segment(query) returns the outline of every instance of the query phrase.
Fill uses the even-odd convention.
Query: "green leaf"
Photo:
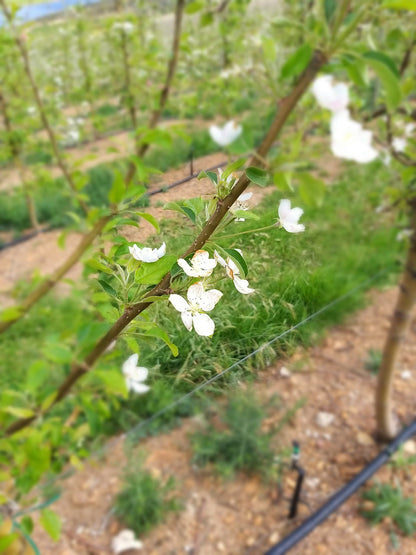
[[[337,0],[324,0],[324,12],[326,21],[329,25],[332,21],[337,7]]]
[[[33,531],[34,525],[32,518],[28,515],[24,515],[26,516],[23,516],[20,522],[20,526],[25,534],[30,535],[31,535],[32,531]]]
[[[123,198],[126,192],[126,188],[123,175],[119,171],[115,171],[113,181],[113,183],[108,196],[110,203],[118,204]]]
[[[85,262],[85,265],[90,268],[112,275],[115,273],[112,269],[95,259],[89,259],[89,260]]]
[[[203,14],[202,14],[200,18],[200,27],[204,27],[209,25],[213,23],[214,19],[213,13],[211,12],[207,12]]]
[[[47,508],[46,508],[41,511],[40,522],[45,530],[54,541],[58,541],[60,536],[62,524],[59,516],[53,511]]]
[[[203,0],[193,0],[187,5],[184,12],[190,15],[196,13],[202,9],[204,9],[203,8],[205,4]]]
[[[252,167],[248,167],[245,171],[246,175],[250,181],[258,185],[263,187],[267,185],[269,180],[268,178],[268,174],[265,170],[255,167],[250,166]]]
[[[260,219],[258,215],[253,212],[249,210],[235,210],[237,211],[233,211],[233,215],[238,218],[242,218],[246,220],[258,220]]]
[[[41,410],[42,412],[47,410],[51,407],[55,400],[57,395],[57,391],[55,391],[50,394],[46,396],[43,400],[41,404]]]
[[[0,553],[4,552],[7,548],[11,546],[19,537],[17,533],[12,533],[7,535],[3,536],[0,537]]]
[[[385,94],[387,106],[390,111],[394,111],[400,103],[402,97],[399,80],[392,68],[391,63],[387,63],[386,59],[387,57],[383,55],[380,56],[381,53],[370,52],[363,55],[363,60],[375,71],[383,86]]]
[[[147,331],[145,335],[158,338],[165,342],[166,344],[170,349],[174,357],[178,356],[179,351],[177,346],[170,341],[170,339],[168,335],[164,330],[159,327],[153,327]]]
[[[309,206],[314,207],[318,207],[322,204],[326,190],[326,184],[321,180],[316,178],[309,174],[301,173],[296,176],[299,182],[299,193],[304,202]]]
[[[382,52],[376,51],[368,51],[362,55],[368,60],[369,59],[377,61],[384,64],[389,67],[391,71],[395,74],[397,78],[400,78],[400,74],[398,69],[393,59],[388,56]]]
[[[1,407],[0,409],[1,411],[12,415],[17,417],[18,418],[29,418],[35,415],[34,411],[31,409],[27,409],[22,407],[18,407],[9,406],[5,407]]]
[[[22,313],[22,308],[18,306],[14,306],[3,310],[0,314],[0,321],[12,321],[18,319]]]
[[[248,268],[246,263],[243,257],[237,250],[233,249],[224,249],[227,254],[235,263],[244,277],[247,276],[248,272]]]
[[[312,56],[313,51],[309,44],[303,44],[293,53],[282,67],[280,77],[284,79],[295,76],[299,74],[305,69],[309,62]]]
[[[93,373],[97,377],[105,384],[109,393],[113,393],[120,396],[124,398],[128,398],[128,391],[125,380],[123,376],[120,371],[112,370],[98,370]]]
[[[160,232],[160,227],[158,222],[156,218],[152,215],[148,213],[138,212],[137,211],[136,215],[144,219],[150,223],[156,230],[159,234]]]
[[[381,7],[384,8],[400,10],[409,10],[416,11],[416,0],[385,0]]]
[[[216,186],[218,183],[218,178],[217,173],[216,173],[212,171],[206,171],[204,170],[200,172],[197,178],[198,178],[198,180],[205,178],[209,178],[211,182],[212,183]]]
[[[136,270],[135,278],[138,283],[145,284],[154,284],[159,282],[170,270],[173,265],[176,261],[176,256],[172,255],[168,255],[161,258],[157,261],[152,263],[143,263],[137,271]]]
[[[98,282],[105,292],[111,296],[116,297],[117,297],[117,292],[103,279],[97,279]]]
[[[50,376],[50,371],[46,363],[42,360],[38,360],[31,364],[28,371],[25,382],[25,389],[33,393],[37,391],[46,381]]]
[[[276,187],[282,191],[286,192],[290,191],[293,192],[293,187],[291,183],[291,174],[290,172],[286,172],[280,171],[282,172],[278,172],[274,173],[273,178],[273,182]]]

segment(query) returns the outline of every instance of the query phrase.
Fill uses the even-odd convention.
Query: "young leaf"
[[[161,258],[157,261],[152,263],[143,263],[137,271],[136,270],[135,278],[138,283],[145,284],[154,284],[159,282],[170,270],[172,266],[176,261],[176,256],[172,255],[168,255]]]
[[[268,173],[264,170],[256,167],[250,166],[252,167],[248,167],[245,171],[246,175],[250,180],[251,181],[256,184],[263,187],[267,185],[268,183]]]
[[[383,86],[386,98],[386,103],[389,110],[394,111],[398,106],[401,100],[402,94],[401,95],[400,82],[395,71],[393,71],[392,63],[387,62],[388,57],[376,52],[369,52],[363,55],[363,60],[375,71]]]
[[[158,222],[154,216],[148,213],[138,212],[137,211],[136,215],[144,219],[150,223],[156,230],[159,234],[160,232],[160,227]]]
[[[54,541],[58,541],[60,536],[62,524],[59,516],[53,511],[47,508],[46,508],[41,511],[40,522],[44,529],[50,536]]]
[[[325,183],[321,180],[316,178],[309,174],[305,173],[300,173],[296,176],[299,182],[299,192],[301,197],[306,204],[312,207],[316,207],[321,206],[325,194],[326,188]]]
[[[124,179],[123,175],[119,171],[115,171],[113,181],[113,183],[108,196],[110,203],[118,204],[123,198],[126,190]]]
[[[147,331],[145,335],[158,338],[165,342],[166,344],[170,349],[174,357],[178,356],[179,351],[177,346],[171,342],[169,337],[167,333],[162,329],[156,326]]]
[[[307,44],[303,44],[293,53],[282,67],[280,77],[284,79],[295,76],[299,74],[305,69],[311,58],[313,52],[311,47]]]
[[[198,180],[205,178],[209,178],[211,182],[212,183],[216,186],[218,183],[218,177],[216,173],[212,171],[206,171],[204,170],[200,172],[197,178],[198,178]]]

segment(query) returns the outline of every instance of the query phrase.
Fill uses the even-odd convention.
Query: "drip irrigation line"
[[[324,521],[334,512],[366,482],[377,470],[383,466],[401,445],[416,434],[416,418],[413,422],[403,429],[387,447],[382,451],[361,471],[349,482],[337,491],[324,505],[308,518],[296,529],[277,544],[266,552],[265,555],[283,555],[286,553]]]
[[[263,350],[301,327],[307,323],[338,304],[381,276],[388,272],[387,268],[379,271],[371,277],[351,289],[336,299],[326,305],[296,324],[265,343],[255,350],[234,363],[211,378],[199,385],[189,392],[160,410],[145,420],[140,422],[126,433],[127,437],[136,436],[137,432],[170,410],[191,397],[220,378],[233,369],[242,364]]]

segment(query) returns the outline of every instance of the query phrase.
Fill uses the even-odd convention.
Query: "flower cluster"
[[[212,259],[206,250],[197,250],[189,262],[182,258],[178,259],[178,264],[183,270],[187,276],[194,278],[202,278],[202,280],[193,284],[188,288],[187,295],[187,300],[178,294],[171,294],[168,299],[174,307],[181,315],[182,320],[186,328],[190,331],[194,328],[198,335],[205,336],[212,336],[215,329],[215,324],[211,318],[206,312],[212,311],[222,296],[222,292],[216,289],[206,290],[206,280],[211,276],[214,269],[218,263],[225,268],[227,276],[232,279],[237,290],[243,294],[249,294],[255,291],[249,287],[247,280],[241,278],[239,268],[230,257],[225,261],[216,250]],[[238,251],[241,256],[241,251]]]
[[[374,160],[378,155],[378,153],[371,144],[372,138],[372,132],[364,129],[360,123],[353,120],[347,107],[349,102],[348,86],[344,83],[333,84],[333,75],[323,75],[315,80],[312,87],[312,91],[319,105],[331,111],[332,115],[330,127],[331,131],[331,149],[334,155],[338,157],[362,163],[366,163]]]

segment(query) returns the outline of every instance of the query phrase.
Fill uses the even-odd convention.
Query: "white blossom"
[[[287,231],[291,233],[297,233],[302,232],[306,229],[304,225],[297,222],[302,215],[304,211],[298,207],[291,208],[291,201],[287,199],[281,199],[278,210],[279,220],[280,225]]]
[[[240,210],[245,211],[249,210],[249,206],[247,202],[249,200],[250,200],[253,194],[252,192],[247,192],[249,193],[244,193],[238,197],[238,198],[234,204],[230,207],[230,212],[233,213]],[[245,218],[240,217],[235,219],[235,221],[245,221]]]
[[[233,121],[229,121],[221,127],[214,125],[210,125],[209,132],[211,137],[218,145],[222,146],[226,146],[232,143],[242,132],[242,126],[237,124]]]
[[[126,22],[115,22],[112,26],[112,30],[117,31],[121,31],[127,34],[128,34],[132,33],[134,29],[134,25],[130,22],[128,21],[124,21]]]
[[[202,283],[199,282],[190,286],[187,293],[187,300],[177,294],[170,294],[169,300],[177,311],[181,313],[182,320],[186,328],[191,331],[193,326],[198,335],[203,336],[212,336],[215,329],[215,325],[213,321],[205,312],[210,312],[215,306],[223,294],[218,290],[214,290],[205,291]]]
[[[128,390],[140,394],[145,393],[149,391],[150,387],[143,383],[147,379],[148,373],[148,369],[144,367],[137,367],[138,359],[138,355],[139,354],[135,353],[128,358],[122,365],[122,372],[124,376]]]
[[[117,555],[129,550],[135,549],[139,550],[143,548],[143,543],[135,538],[135,534],[132,530],[124,529],[117,536],[113,537],[111,546],[114,553]]]
[[[406,139],[403,137],[394,137],[392,141],[392,146],[395,152],[402,152],[405,150],[407,143]]]
[[[338,112],[347,108],[349,101],[349,97],[348,86],[344,83],[339,83],[333,85],[333,75],[324,75],[317,78],[312,85],[312,92],[316,99],[319,105],[333,112]]]
[[[374,160],[378,156],[378,152],[371,146],[372,132],[368,130],[364,130],[361,124],[351,119],[350,114],[348,110],[343,110],[332,115],[331,122],[331,149],[334,155],[338,157],[362,163],[367,163]]]
[[[214,257],[219,264],[225,268],[228,277],[233,280],[233,282],[237,290],[238,291],[243,294],[249,294],[255,292],[255,290],[249,287],[248,281],[240,277],[240,271],[238,267],[232,259],[228,256],[226,261],[221,257],[217,251],[214,251]],[[240,250],[236,249],[240,254],[242,254]]]
[[[183,269],[186,274],[191,277],[206,277],[210,276],[217,263],[214,259],[210,259],[208,251],[202,250],[196,251],[191,260],[191,265],[184,259],[180,258],[177,262],[179,266]]]
[[[159,249],[153,249],[146,247],[140,248],[134,243],[133,247],[129,246],[129,250],[131,255],[137,260],[144,262],[149,263],[155,262],[164,256],[166,252],[166,245],[164,241]]]

